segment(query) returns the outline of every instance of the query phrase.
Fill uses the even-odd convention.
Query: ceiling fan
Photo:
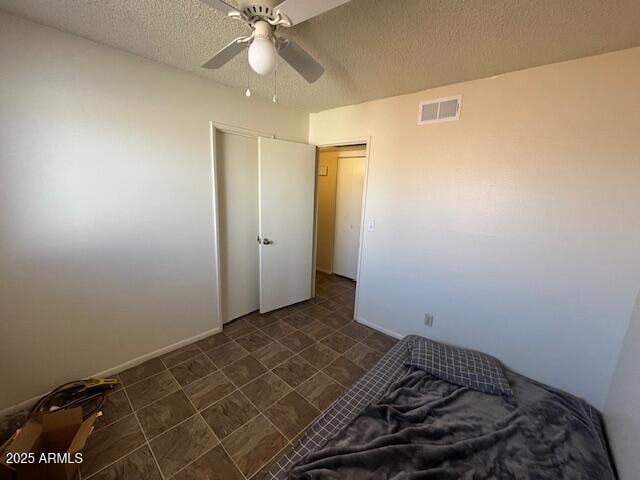
[[[239,20],[251,27],[252,31],[251,35],[237,38],[223,48],[212,58],[201,67],[208,69],[220,68],[248,47],[248,61],[253,71],[261,75],[267,75],[275,70],[278,54],[309,83],[315,82],[324,72],[324,68],[296,42],[280,35],[278,29],[291,27],[323,13],[351,0],[283,0],[238,0],[237,8],[221,0],[201,0],[205,3],[225,13],[231,18]]]

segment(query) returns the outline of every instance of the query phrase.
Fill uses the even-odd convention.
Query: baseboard
[[[88,376],[86,377],[107,377],[118,373],[122,371],[136,366],[155,357],[165,354],[202,339],[222,331],[222,327],[220,326],[180,341],[170,345],[140,356],[106,370]],[[17,412],[24,409],[29,408],[38,400],[49,392],[48,391],[41,394],[4,409],[0,411],[0,418]]]
[[[316,271],[318,271],[325,274],[330,275],[334,272],[331,271],[316,267]]]
[[[116,374],[124,370],[138,365],[153,358],[178,349],[182,347],[207,337],[218,333],[222,331],[222,327],[217,327],[167,346],[143,355],[106,370],[97,373],[90,376],[95,377],[103,377]]]
[[[380,326],[365,319],[361,317],[357,317],[355,320],[360,323],[368,327],[380,332],[397,339],[402,339],[406,336]]]

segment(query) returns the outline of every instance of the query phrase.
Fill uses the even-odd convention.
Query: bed
[[[408,364],[411,354],[430,340],[411,335],[398,343],[369,371],[311,425],[295,445],[274,464],[265,477],[273,480],[334,479],[483,479],[490,478],[612,480],[617,478],[610,459],[599,412],[584,401],[566,393],[534,381],[504,368],[513,397],[493,395],[455,384]]]

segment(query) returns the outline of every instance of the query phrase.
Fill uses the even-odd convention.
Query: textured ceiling
[[[278,93],[281,103],[306,111],[317,111],[503,73],[530,67],[632,47],[640,45],[640,0],[354,0],[344,5],[288,30],[289,36],[295,39],[324,65],[326,74],[311,86],[283,62],[278,74]],[[246,54],[236,58],[218,71],[204,71],[199,66],[237,35],[248,33],[246,28],[197,0],[0,0],[0,8],[34,21],[148,58],[205,76],[224,84],[244,89],[247,81]],[[253,92],[268,98],[272,96],[273,78],[251,74]]]

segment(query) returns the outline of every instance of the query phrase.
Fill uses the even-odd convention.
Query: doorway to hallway
[[[366,145],[350,145],[320,148],[319,153],[318,178],[318,203],[316,268],[319,272],[330,275],[338,275],[357,282],[362,216],[364,184],[366,167]]]

